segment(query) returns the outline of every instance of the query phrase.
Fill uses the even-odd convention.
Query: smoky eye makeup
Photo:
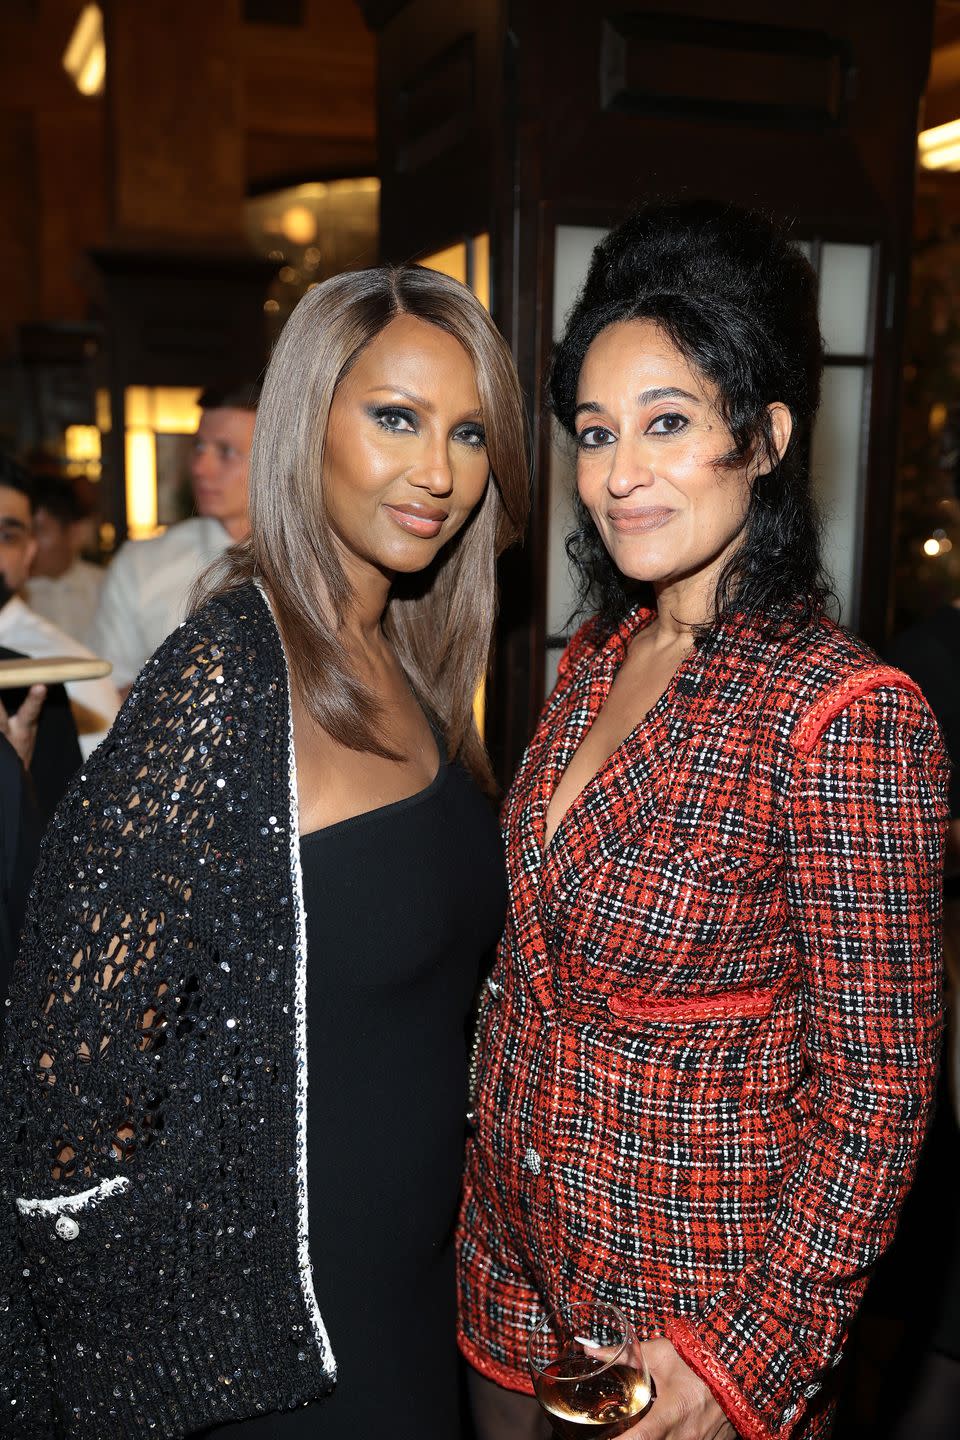
[[[368,416],[382,429],[390,433],[405,433],[416,432],[418,422],[416,412],[408,407],[397,405],[373,404],[365,407]]]
[[[472,422],[455,427],[454,437],[471,448],[486,448],[486,435],[483,424]]]

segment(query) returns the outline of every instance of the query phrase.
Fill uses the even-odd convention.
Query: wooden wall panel
[[[36,180],[35,139],[31,113],[23,109],[6,109],[0,118],[0,183],[3,187],[4,202],[0,209],[0,312],[11,326],[15,321],[28,318],[33,308],[33,296],[36,286],[35,236],[39,220],[39,203]]]
[[[107,101],[109,118],[111,222],[114,239],[175,237],[179,240],[238,238],[242,231],[242,204],[245,191],[242,85],[235,51],[234,0],[165,0],[159,25],[157,7],[111,0],[105,14],[108,56]]]
[[[104,154],[106,144],[104,106],[88,103],[82,110],[74,107],[44,110],[36,115],[34,125],[37,181],[40,197],[36,241],[36,260],[40,302],[39,318],[48,322],[86,320],[89,311],[89,297],[87,249],[102,242],[106,230],[107,200]]]
[[[868,638],[882,639],[888,611],[901,344],[913,206],[916,116],[930,53],[934,0],[813,1],[785,8],[776,0],[655,0],[650,6],[613,0],[485,0],[450,8],[434,0],[409,0],[396,12],[384,5],[378,38],[383,248],[388,259],[430,250],[467,231],[488,229],[493,237],[494,315],[512,345],[531,407],[538,458],[534,521],[526,550],[508,560],[490,714],[490,736],[500,775],[509,777],[529,732],[539,700],[543,657],[546,449],[537,425],[548,360],[554,226],[560,223],[610,225],[642,199],[688,192],[757,205],[821,237],[876,245],[881,321],[875,339],[861,625]],[[455,68],[472,46],[472,68]],[[377,0],[365,4],[376,24]]]
[[[405,257],[442,247],[465,235],[489,230],[494,219],[490,200],[496,183],[499,149],[504,136],[502,107],[504,91],[503,56],[505,16],[500,7],[485,0],[466,0],[454,6],[443,0],[421,0],[403,7],[384,27],[379,38],[378,126],[382,190],[381,237],[383,253],[391,258]]]

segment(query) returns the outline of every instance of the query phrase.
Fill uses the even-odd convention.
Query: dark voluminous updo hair
[[[550,405],[561,426],[573,437],[579,375],[588,347],[607,325],[637,319],[653,320],[690,364],[716,388],[719,411],[732,436],[733,448],[719,463],[733,468],[755,454],[766,472],[754,480],[742,541],[720,575],[716,603],[717,623],[739,612],[764,628],[798,629],[823,612],[831,590],[821,567],[818,529],[809,476],[809,435],[819,398],[824,349],[817,316],[817,282],[812,268],[790,241],[760,214],[705,200],[645,205],[596,246],[585,283],[554,352],[550,378]],[[578,527],[566,545],[579,578],[581,606],[613,626],[646,591],[618,572],[580,498],[575,499]],[[785,403],[793,419],[793,432],[783,459],[777,459],[767,405]]]

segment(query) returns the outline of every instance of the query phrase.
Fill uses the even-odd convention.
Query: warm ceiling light
[[[960,139],[951,143],[939,146],[935,149],[920,152],[920,162],[923,168],[930,170],[943,169],[952,171],[960,168]]]
[[[290,242],[300,245],[307,245],[316,238],[318,227],[316,215],[304,204],[296,204],[286,209],[281,218],[281,231]]]
[[[106,65],[106,55],[103,28],[103,16],[99,5],[91,3],[86,5],[79,16],[62,60],[64,68],[71,77],[79,91],[89,96],[103,93]]]
[[[960,140],[960,119],[952,121],[923,131],[919,134],[918,143],[921,152],[926,152]]]

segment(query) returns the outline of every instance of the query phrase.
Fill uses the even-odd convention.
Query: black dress
[[[316,1293],[339,1369],[334,1394],[297,1411],[246,1420],[206,1432],[219,1440],[355,1440],[359,1436],[389,1435],[392,1440],[455,1440],[459,1433],[453,1234],[460,1186],[466,1102],[466,1026],[481,962],[500,936],[507,900],[501,843],[494,811],[461,766],[442,761],[437,776],[426,791],[301,838],[308,948],[308,1184],[311,1251]]]

